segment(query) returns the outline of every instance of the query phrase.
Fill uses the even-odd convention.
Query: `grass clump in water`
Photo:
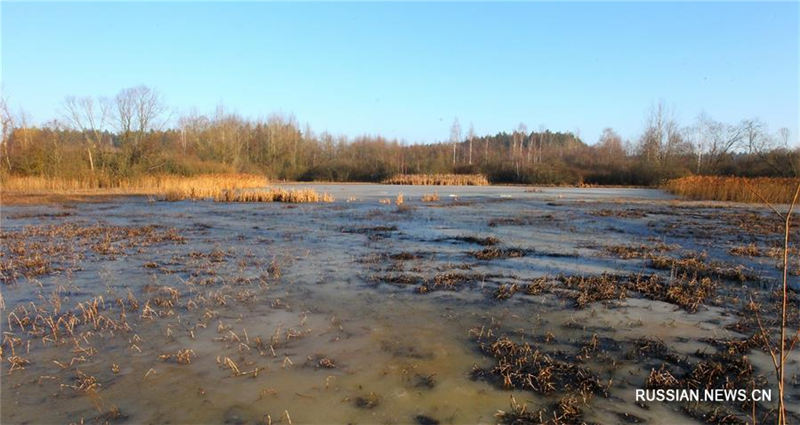
[[[494,247],[492,247],[471,253],[471,255],[480,260],[489,260],[501,258],[516,258],[523,257],[527,254],[524,250],[516,248],[505,248],[505,249]]]
[[[383,181],[384,184],[407,185],[454,185],[477,186],[489,185],[489,182],[485,176],[480,174],[399,174]]]
[[[334,198],[329,193],[319,193],[312,189],[307,189],[289,190],[277,188],[263,190],[229,191],[223,191],[214,196],[214,202],[273,202],[296,203],[302,203],[333,202]]]

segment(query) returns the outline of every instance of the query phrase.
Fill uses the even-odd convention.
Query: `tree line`
[[[756,117],[731,124],[716,121],[703,113],[689,125],[680,125],[661,103],[654,107],[647,116],[644,131],[636,140],[624,140],[611,128],[606,128],[598,141],[590,145],[572,132],[553,131],[543,128],[530,132],[525,124],[493,135],[477,136],[471,126],[465,133],[457,119],[452,123],[449,141],[413,145],[379,136],[345,137],[313,132],[309,126],[301,126],[293,116],[273,115],[265,119],[246,119],[219,106],[212,114],[191,113],[172,118],[160,92],[145,86],[122,89],[112,98],[68,97],[62,103],[60,116],[41,125],[31,125],[25,113],[13,113],[6,100],[0,100],[0,117],[2,121],[2,148],[0,152],[0,177],[9,175],[75,178],[102,176],[110,180],[148,174],[170,174],[187,175],[224,172],[245,172],[263,174],[272,179],[308,181],[351,181],[378,182],[396,174],[483,173],[494,183],[552,184],[657,185],[670,178],[691,175],[715,175],[795,177],[800,166],[800,150],[789,145],[790,132],[785,128],[773,133]]]

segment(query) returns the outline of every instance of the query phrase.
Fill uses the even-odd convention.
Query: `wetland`
[[[776,403],[637,402],[633,394],[640,388],[774,388],[774,375],[759,322],[772,329],[778,321],[783,225],[764,206],[678,200],[660,190],[497,187],[493,186],[433,187],[355,184],[295,184],[284,188],[312,188],[336,200],[320,203],[158,201],[142,196],[111,197],[90,203],[72,202],[3,206],[0,263],[2,323],[1,423],[414,423],[419,424],[522,423],[741,423],[774,422]],[[790,422],[800,421],[800,357],[795,350],[787,361],[787,406]],[[800,296],[790,291],[789,329],[798,329]],[[795,258],[789,270],[793,286],[800,271]]]

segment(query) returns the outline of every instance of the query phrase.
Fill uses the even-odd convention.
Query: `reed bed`
[[[323,202],[328,203],[334,201],[334,197],[328,193],[320,193],[312,189],[287,190],[278,188],[272,188],[261,190],[226,190],[217,192],[213,197],[215,202],[251,202],[255,203],[266,202],[305,203],[314,203]]]
[[[480,174],[399,174],[383,181],[384,184],[409,185],[451,185],[480,186],[489,185],[489,182],[485,176]]]
[[[152,175],[130,178],[114,178],[98,173],[97,175],[80,178],[68,178],[25,176],[10,176],[2,179],[2,191],[7,192],[16,192],[35,193],[39,192],[58,193],[85,191],[114,194],[137,194],[166,195],[170,193],[188,193],[198,197],[205,195],[213,195],[216,191],[264,187],[268,183],[266,177],[250,174],[208,174],[192,176],[164,175]]]
[[[771,203],[782,204],[791,202],[795,190],[800,180],[796,178],[755,178],[700,176],[691,176],[670,180],[665,185],[665,189],[669,192],[693,200],[709,200],[751,203],[762,203],[766,201]]]

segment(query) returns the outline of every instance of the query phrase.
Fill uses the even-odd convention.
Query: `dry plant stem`
[[[761,333],[765,337],[778,378],[779,406],[779,411],[777,419],[777,425],[784,425],[787,423],[786,418],[784,395],[785,373],[785,363],[791,350],[794,346],[794,341],[791,347],[787,350],[785,341],[788,300],[788,269],[789,239],[791,220],[792,214],[800,194],[800,183],[797,184],[792,201],[786,214],[782,214],[756,191],[746,181],[745,185],[763,202],[784,221],[784,239],[783,262],[782,291],[781,319],[780,336],[780,345],[778,354],[773,348],[768,333],[762,324],[758,314],[756,314]]]
[[[785,344],[788,297],[787,289],[788,283],[788,264],[789,238],[791,219],[792,214],[798,198],[798,194],[800,194],[800,184],[798,184],[791,204],[785,218],[784,241],[783,266],[782,305],[780,337],[780,353],[781,357],[779,365],[779,404],[779,424],[786,424],[786,415],[784,397],[785,371],[785,363],[788,357],[788,353]]]

